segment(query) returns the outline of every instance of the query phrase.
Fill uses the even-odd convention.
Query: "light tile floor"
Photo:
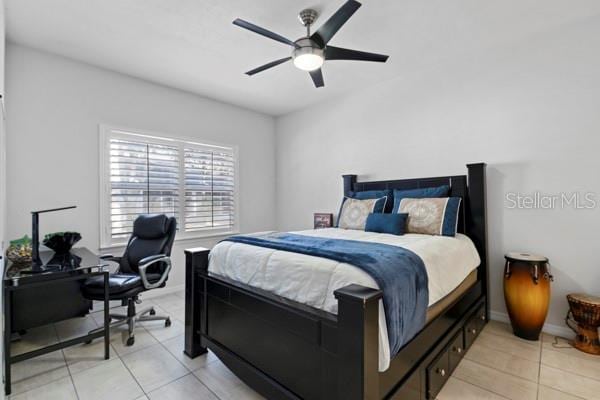
[[[93,344],[76,346],[17,364],[13,368],[13,400],[78,400],[139,400],[176,399],[227,400],[262,399],[233,374],[210,352],[193,360],[183,355],[183,292],[145,300],[140,307],[154,305],[157,313],[170,315],[174,324],[166,329],[161,321],[146,322],[137,326],[135,346],[124,346],[125,329],[114,330],[111,335],[111,360],[103,360],[103,342],[97,339]],[[437,400],[480,400],[484,399],[541,400],[600,399],[600,357],[588,355],[571,348],[565,340],[545,335],[540,342],[525,341],[513,336],[508,325],[492,321],[485,328],[438,396]],[[21,341],[13,343],[13,353],[20,353],[73,337],[101,324],[102,312],[96,312],[85,318],[76,319],[32,330]]]
[[[99,338],[90,345],[79,345],[13,365],[13,393],[9,398],[13,400],[143,400],[195,399],[202,400],[248,399],[253,400],[262,398],[238,379],[211,353],[191,359],[183,355],[184,337],[184,296],[182,292],[145,300],[137,309],[153,305],[158,315],[170,315],[173,324],[167,328],[162,321],[151,321],[137,324],[135,334],[135,343],[132,347],[125,346],[126,326],[111,331],[111,360],[103,360],[103,341]],[[79,318],[31,330],[19,341],[12,343],[12,354],[18,354],[74,337],[100,326],[103,321],[103,312],[97,311],[84,318]],[[110,312],[125,313],[123,307],[113,307]]]
[[[600,399],[600,357],[583,353],[571,347],[567,340],[544,334],[540,341],[534,342],[514,337],[508,324],[491,321],[484,329],[438,396],[437,400],[475,400],[484,399],[545,400]]]

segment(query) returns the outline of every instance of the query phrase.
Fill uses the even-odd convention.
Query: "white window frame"
[[[212,150],[220,148],[233,151],[235,172],[234,179],[234,225],[226,228],[207,228],[199,231],[189,232],[184,232],[185,220],[185,180],[183,174],[180,175],[179,202],[180,206],[178,220],[178,229],[175,240],[179,241],[226,236],[239,233],[239,222],[240,218],[239,211],[239,152],[237,146],[185,137],[114,126],[103,124],[99,124],[99,143],[100,177],[99,182],[100,214],[100,249],[106,249],[122,247],[126,245],[128,238],[112,239],[110,232],[110,208],[111,204],[110,165],[110,139],[115,138],[127,140],[133,140],[137,139],[144,142],[178,147],[180,152],[180,174],[183,170],[184,160],[184,145],[203,150]]]

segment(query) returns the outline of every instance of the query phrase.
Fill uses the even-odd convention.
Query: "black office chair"
[[[157,316],[153,306],[136,313],[135,304],[140,302],[139,297],[140,293],[165,286],[171,267],[170,255],[176,232],[176,218],[159,215],[140,215],[134,222],[133,232],[122,257],[115,257],[111,255],[100,256],[104,259],[119,263],[119,269],[109,277],[109,294],[110,300],[121,300],[123,306],[127,305],[127,315],[110,314],[110,318],[118,321],[110,324],[111,328],[127,324],[129,336],[126,343],[129,347],[134,344],[134,329],[136,321],[164,320],[166,328],[172,324],[169,316]],[[104,284],[103,277],[99,276],[86,280],[83,286],[83,292],[85,297],[92,300],[104,300]]]

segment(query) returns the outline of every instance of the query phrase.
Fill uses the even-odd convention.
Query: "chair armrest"
[[[158,255],[150,256],[140,260],[138,267],[139,273],[142,280],[143,285],[145,289],[151,289],[159,287],[165,282],[167,278],[171,268],[171,261],[170,257],[163,254]],[[154,283],[150,283],[147,278],[146,269],[147,271],[148,267],[159,262],[164,262],[166,265],[166,267],[158,281]]]
[[[104,254],[106,255],[101,255],[98,257],[102,260],[110,261],[119,264],[119,266],[114,272],[114,273],[118,273],[120,269],[120,265],[122,258],[123,257],[118,257],[114,256],[111,254]]]
[[[99,258],[103,260],[111,261],[115,262],[120,263],[122,257],[118,257],[114,256],[111,254],[106,254],[104,255],[100,255]]]

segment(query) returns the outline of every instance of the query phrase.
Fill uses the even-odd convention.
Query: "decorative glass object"
[[[80,233],[76,232],[56,232],[45,235],[43,242],[44,246],[45,246],[53,250],[58,254],[66,254],[70,251],[74,244],[78,242],[82,238]]]
[[[22,237],[22,238],[10,241],[10,243],[6,251],[6,257],[14,264],[19,265],[30,264],[32,261],[32,242],[30,238],[26,235]]]

